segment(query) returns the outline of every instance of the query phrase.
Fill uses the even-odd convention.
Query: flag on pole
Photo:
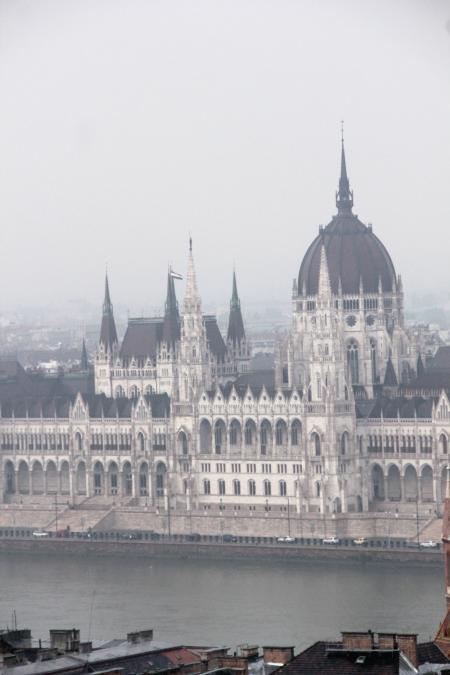
[[[174,272],[176,271],[170,270],[170,274],[172,278],[182,280],[183,278],[181,274]]]

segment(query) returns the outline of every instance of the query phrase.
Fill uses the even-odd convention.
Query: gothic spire
[[[189,240],[189,251],[186,281],[186,285],[184,301],[184,313],[188,313],[201,312],[201,300],[198,293],[195,270],[192,248],[192,237]]]
[[[324,297],[331,295],[331,285],[328,266],[327,258],[324,244],[322,243],[320,259],[319,275],[318,286],[318,295]]]
[[[238,295],[235,270],[233,272],[232,295],[230,303],[230,310],[228,328],[227,339],[235,345],[241,342],[245,337],[245,331],[241,312],[239,296]]]
[[[89,365],[88,356],[86,348],[85,340],[83,337],[80,363],[80,367],[82,371],[86,371],[89,369]]]
[[[342,122],[341,137],[341,166],[339,182],[339,188],[336,194],[336,203],[338,210],[338,214],[343,215],[349,215],[352,213],[353,201],[353,193],[350,189],[349,180],[347,174],[345,151],[344,146],[343,124]]]
[[[421,355],[420,351],[418,356],[417,363],[417,377],[422,377],[425,373],[426,372],[425,369]]]
[[[105,293],[103,305],[103,313],[100,334],[100,345],[103,345],[105,351],[109,351],[112,352],[114,348],[118,343],[117,333],[113,313],[113,307],[110,296],[108,276],[106,273],[105,282]]]
[[[384,380],[384,387],[398,387],[398,382],[394,367],[392,361],[390,354],[388,360],[386,367],[385,375]]]
[[[171,268],[169,267],[167,283],[167,292],[165,306],[165,313],[163,327],[163,340],[170,345],[180,338],[180,320],[178,308],[178,304],[175,291],[174,278]]]

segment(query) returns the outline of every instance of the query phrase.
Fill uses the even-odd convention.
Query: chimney
[[[372,650],[374,647],[374,633],[370,630],[366,632],[342,632],[342,644],[344,650]]]
[[[290,661],[294,658],[294,646],[263,646],[263,659],[265,663],[268,663],[284,665]]]
[[[381,650],[392,650],[397,649],[397,646],[395,634],[389,633],[378,633],[378,648]]]
[[[151,641],[153,638],[153,629],[149,629],[145,630],[133,632],[127,634],[127,641],[134,644],[139,643],[145,641]]]
[[[417,638],[417,634],[397,634],[396,638],[397,640],[398,647],[406,656],[412,664],[413,666],[417,667],[418,665]]]
[[[238,646],[239,652],[241,657],[247,659],[253,659],[258,658],[259,654],[259,649],[257,645],[242,644]]]
[[[75,628],[71,629],[50,629],[50,644],[51,648],[59,650],[61,652],[69,652],[78,650],[80,639],[80,630]]]
[[[90,653],[92,650],[92,641],[86,641],[84,642],[80,642],[79,647],[79,653],[84,653],[82,654]]]

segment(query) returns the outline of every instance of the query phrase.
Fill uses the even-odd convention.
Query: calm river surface
[[[83,639],[89,638],[89,619],[92,606],[91,639],[122,637],[129,631],[154,627],[156,642],[235,645],[245,642],[260,644],[292,644],[302,648],[317,639],[337,636],[340,630],[394,630],[419,633],[425,640],[435,632],[444,610],[443,570],[438,567],[411,567],[403,565],[284,563],[279,562],[166,560],[55,556],[50,558],[20,554],[0,554],[0,628],[11,624],[11,612],[16,609],[19,627],[30,627],[34,637],[47,638],[49,628],[80,627]]]

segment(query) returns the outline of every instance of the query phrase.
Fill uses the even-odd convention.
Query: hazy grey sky
[[[407,290],[450,288],[450,2],[435,0],[84,0],[2,0],[0,10],[0,309],[19,303],[53,303],[81,297],[101,304],[105,266],[108,262],[113,302],[127,305],[133,313],[162,304],[168,262],[185,274],[188,233],[192,233],[200,289],[206,302],[228,300],[234,261],[242,301],[286,301],[304,253],[321,223],[326,224],[333,213],[339,161],[339,121],[344,118],[349,176],[355,195],[355,210],[386,244]]]

